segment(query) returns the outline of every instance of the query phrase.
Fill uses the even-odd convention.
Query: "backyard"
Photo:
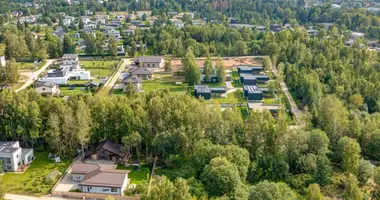
[[[239,90],[236,91],[231,93],[226,94],[227,96],[227,98],[222,97],[218,98],[213,98],[213,97],[208,101],[205,102],[210,103],[228,104],[235,104],[246,103],[247,101],[247,100],[243,95],[243,91]]]
[[[123,170],[130,170],[128,177],[131,181],[132,184],[141,185],[139,184],[147,183],[149,178],[150,170],[147,166],[141,166],[140,170],[139,168],[138,170],[137,167],[131,166],[126,167],[122,165],[118,165],[116,169]]]
[[[183,83],[185,77],[181,76],[174,76],[171,74],[154,74],[154,79],[152,80],[147,80],[143,81],[143,90],[146,92],[154,91],[156,90],[167,89],[171,92],[182,93],[186,93],[188,90],[188,85],[185,83]],[[176,84],[176,82],[182,82],[182,84]]]
[[[78,86],[71,90],[70,91],[70,87],[66,87],[60,86],[59,88],[60,90],[62,95],[67,96],[78,94],[86,93],[88,92],[82,89],[85,87],[82,87]]]
[[[6,173],[3,177],[3,183],[5,191],[10,193],[31,195],[35,196],[39,196],[48,194],[50,190],[53,186],[53,184],[45,184],[45,179],[49,174],[55,170],[57,170],[62,173],[63,173],[70,163],[70,160],[64,160],[60,163],[55,163],[51,162],[48,158],[48,152],[35,151],[34,154],[36,158],[31,164],[31,166],[22,174],[10,173]]]

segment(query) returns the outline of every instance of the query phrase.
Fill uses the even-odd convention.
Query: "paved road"
[[[302,118],[302,113],[298,107],[290,93],[288,88],[285,82],[282,80],[280,83],[281,88],[287,98],[289,102],[291,107],[291,111],[293,114],[295,118],[298,125],[299,126],[293,126],[293,128],[302,128],[304,125]],[[272,67],[272,71],[277,77],[278,72],[277,68],[274,64]]]
[[[102,90],[101,92],[105,94],[108,94],[113,87],[120,76],[121,74],[124,70],[126,66],[130,65],[131,61],[131,59],[122,59],[122,63],[119,68],[107,81],[102,88]]]
[[[32,74],[28,79],[21,87],[14,91],[17,92],[18,92],[25,89],[31,85],[38,77],[41,73],[47,69],[47,67],[48,67],[57,59],[48,59],[44,66],[43,66],[38,70],[35,72],[33,72],[33,76]]]
[[[68,200],[67,198],[57,197],[47,196],[37,197],[27,196],[11,194],[5,194],[5,199],[8,200]]]

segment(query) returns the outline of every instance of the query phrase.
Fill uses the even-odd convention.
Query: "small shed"
[[[86,90],[91,91],[95,91],[99,88],[100,84],[100,83],[95,81],[91,81],[86,84],[85,85]]]
[[[243,90],[244,88],[244,96],[247,97],[248,100],[252,100],[259,101],[263,100],[263,93],[260,88],[259,88],[255,85],[244,85]]]

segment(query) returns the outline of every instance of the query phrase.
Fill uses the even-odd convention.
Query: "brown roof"
[[[117,155],[121,156],[122,153],[121,152],[122,146],[114,143],[113,142],[109,140],[106,140],[98,144],[97,148],[96,148],[97,150],[102,149],[104,149]]]
[[[96,164],[80,163],[75,163],[72,168],[72,169],[71,173],[74,174],[87,174],[96,170],[99,170],[100,168],[100,166]]]
[[[103,171],[81,182],[79,185],[97,186],[116,187],[122,187],[124,183],[126,177],[129,171],[126,171],[122,170],[118,171],[114,170],[116,171]]]

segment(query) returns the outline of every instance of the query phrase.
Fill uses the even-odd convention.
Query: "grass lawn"
[[[168,89],[170,92],[185,93],[187,92],[187,88],[188,88],[187,84],[176,85],[175,82],[166,82],[158,80],[153,80],[151,81],[143,81],[143,89],[146,93],[147,92],[164,89]]]
[[[46,64],[46,61],[44,61],[40,62],[37,66],[37,69],[34,69],[34,62],[14,62],[13,65],[17,66],[19,70],[34,70],[32,71],[39,69]]]
[[[247,100],[243,95],[243,91],[239,91],[241,90],[237,91],[227,94],[227,98],[215,98],[211,97],[211,100],[205,102],[214,103],[218,102],[220,104],[238,104],[242,102],[245,103],[247,102]]]
[[[116,95],[124,95],[123,90],[124,89],[113,89],[111,92],[111,94]]]
[[[130,174],[129,172],[128,177],[130,179],[132,184],[136,184],[137,185],[145,183],[147,183],[149,179],[150,169],[146,166],[142,166],[139,171],[133,166],[126,167],[122,165],[118,165],[116,169],[123,170],[130,170]]]
[[[243,106],[238,108],[240,109],[243,119],[246,119],[248,116],[248,107],[247,106]]]
[[[5,55],[5,45],[6,47],[5,43],[0,43],[0,56]]]
[[[111,75],[112,75],[113,71],[114,70],[108,69],[103,69],[97,68],[99,69],[88,69],[88,71],[90,71],[91,76],[107,77]]]
[[[62,174],[71,162],[68,160],[64,160],[60,163],[52,163],[48,158],[48,152],[44,152],[34,151],[35,160],[31,164],[27,171],[22,174],[10,173],[6,173],[3,177],[3,183],[5,191],[10,193],[31,195],[35,196],[39,196],[48,194],[53,185],[49,185],[44,183],[45,179],[49,174],[55,170],[59,170]]]
[[[69,90],[69,87],[61,87],[59,88],[61,92],[61,94],[63,94],[65,96],[69,96],[74,94],[87,93],[87,91],[83,90],[80,89],[83,87],[75,87],[75,89],[73,90]]]
[[[90,81],[88,80],[68,80],[67,85],[77,84],[78,85],[84,85]],[[97,81],[96,79],[95,81]]]
[[[144,52],[144,55],[149,56],[150,56],[154,55],[153,51],[153,47],[149,46],[149,48],[148,46],[146,52]]]
[[[93,60],[89,61],[80,61],[81,66],[87,70],[88,69],[110,69],[115,66],[115,64],[119,63],[119,60]]]
[[[235,87],[242,87],[242,84],[240,82],[240,77],[236,69],[233,69],[231,79],[232,77],[232,85]]]

